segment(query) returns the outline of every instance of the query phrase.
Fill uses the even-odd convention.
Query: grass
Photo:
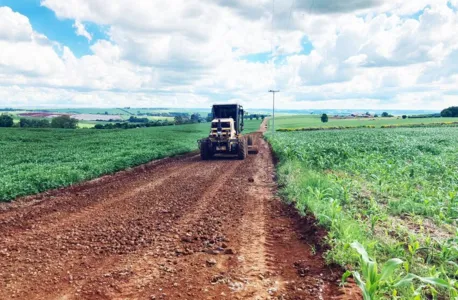
[[[244,120],[244,133],[248,133],[253,132],[258,130],[262,121],[263,120],[257,120],[253,119],[255,120]]]
[[[0,162],[0,201],[9,201],[21,196],[39,193],[51,189],[66,186],[141,164],[156,159],[188,152],[197,149],[197,140],[207,135],[210,129],[210,123],[133,129],[125,130],[94,130],[90,129],[70,130],[46,129],[0,128],[0,151],[2,155]],[[245,133],[259,128],[260,121],[247,121]]]
[[[458,220],[458,165],[456,161],[458,154],[458,131],[454,128],[401,128],[396,129],[357,129],[346,131],[279,132],[273,136],[268,133],[268,138],[280,161],[278,172],[282,195],[289,201],[294,202],[301,212],[314,214],[319,224],[329,230],[326,242],[331,248],[326,255],[328,262],[334,262],[350,269],[357,269],[361,266],[358,253],[349,246],[357,240],[376,261],[383,262],[396,257],[403,261],[402,267],[397,272],[397,276],[412,274],[434,278],[458,287],[456,280],[458,273],[458,232],[456,228]],[[436,294],[451,298],[453,288],[435,287],[431,284],[425,284],[410,276],[412,280],[406,287],[388,288],[380,292],[380,297],[389,297],[395,290],[400,299],[412,299],[415,292],[424,298]]]
[[[281,116],[275,118],[275,129],[294,128],[308,128],[312,127],[317,128],[335,127],[342,126],[374,126],[378,128],[385,125],[395,125],[418,124],[425,123],[423,124],[446,122],[454,122],[458,121],[458,118],[435,118],[413,119],[405,119],[395,117],[391,118],[374,118],[344,119],[333,119],[330,117],[328,123],[322,123],[319,115],[297,115],[295,116]],[[270,125],[272,125],[272,121],[270,121]]]

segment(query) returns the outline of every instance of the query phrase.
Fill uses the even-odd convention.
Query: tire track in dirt
[[[337,284],[342,272],[339,268],[326,268],[319,245],[320,234],[309,219],[302,218],[290,207],[282,203],[275,195],[274,166],[271,152],[261,133],[256,133],[260,154],[250,156],[244,161],[233,159],[218,159],[202,162],[196,155],[160,161],[73,187],[26,198],[0,214],[0,299],[339,299],[344,297]]]
[[[186,155],[175,158],[169,158],[156,161],[131,169],[119,172],[114,175],[109,175],[67,188],[49,191],[35,196],[26,197],[18,200],[12,203],[0,203],[0,207],[3,211],[0,218],[0,224],[6,232],[15,232],[14,229],[25,230],[35,228],[41,224],[48,225],[54,218],[61,219],[65,219],[68,215],[72,215],[76,212],[88,209],[99,202],[106,203],[108,199],[116,199],[117,196],[115,191],[119,190],[119,187],[129,185],[133,189],[138,188],[144,188],[144,184],[153,183],[158,179],[167,177],[167,172],[172,173],[177,170],[185,169],[188,163],[194,163],[198,162],[198,155]],[[130,190],[126,190],[126,195],[133,192]],[[100,190],[103,185],[103,191]]]
[[[196,249],[196,247],[182,247],[181,241],[190,243],[193,229],[200,224],[197,224],[202,217],[208,214],[208,208],[213,202],[218,200],[218,194],[241,166],[242,162],[236,160],[228,161],[229,166],[224,171],[221,175],[217,176],[214,182],[208,186],[198,201],[191,210],[175,223],[171,225],[171,230],[166,234],[167,238],[167,246],[161,245],[169,251],[168,257],[177,257],[194,254],[196,252],[203,252],[202,248]],[[152,255],[149,249],[140,254],[136,257],[132,257],[118,265],[115,269],[122,268],[122,265],[129,265],[133,271],[133,276],[126,280],[113,284],[117,288],[107,292],[113,300],[118,298],[119,291],[122,291],[120,299],[127,296],[131,299],[142,299],[150,294],[155,292],[155,286],[157,291],[162,290],[161,286],[167,286],[164,283],[158,284],[160,273],[164,271],[169,273],[178,266],[178,261],[174,260],[174,268],[166,267],[167,260],[162,259],[156,260],[147,257]],[[207,165],[213,162],[206,162]]]
[[[62,277],[81,280],[88,276],[86,268],[93,273],[107,265],[104,261],[105,256],[112,254],[118,255],[127,254],[139,248],[151,245],[155,242],[161,242],[166,238],[164,234],[167,224],[171,224],[173,219],[179,218],[186,208],[191,208],[194,201],[198,200],[205,186],[210,185],[214,176],[222,171],[223,165],[215,165],[195,173],[190,172],[180,173],[180,178],[168,177],[156,192],[158,197],[149,198],[147,191],[137,194],[137,198],[114,202],[117,206],[98,211],[97,216],[89,215],[81,220],[78,210],[78,222],[69,227],[57,227],[66,220],[58,219],[49,224],[49,229],[44,225],[37,228],[37,230],[26,231],[9,239],[2,239],[2,245],[6,246],[8,258],[12,260],[19,258],[26,261],[16,261],[15,265],[3,266],[2,272],[14,272],[13,268],[22,267],[26,272],[20,275],[25,279],[25,275],[43,270],[26,269],[31,256],[39,256],[43,252],[44,256],[32,261],[41,267],[45,264],[46,273],[54,275],[53,285]],[[177,189],[175,194],[180,194],[168,201],[168,188],[173,184]],[[166,215],[167,220],[153,224],[147,224],[158,215]],[[83,268],[75,268],[72,262],[76,256],[82,256],[78,259]],[[188,190],[192,193],[193,198],[183,197],[183,192]],[[73,266],[65,273],[61,267],[69,264]],[[189,200],[175,209],[178,200]],[[200,184],[188,185],[190,179],[197,180]],[[14,283],[17,287],[21,282],[20,278],[16,278]],[[153,210],[147,209],[153,205]],[[113,264],[111,258],[109,264]]]
[[[103,196],[105,197],[93,200],[80,208],[66,213],[60,212],[52,213],[45,218],[41,218],[40,224],[43,224],[43,234],[54,230],[58,227],[72,226],[71,224],[84,222],[84,220],[91,220],[91,218],[100,218],[100,211],[102,211],[106,214],[109,210],[113,210],[109,213],[115,213],[118,202],[126,201],[135,197],[142,193],[147,193],[151,192],[162,184],[167,180],[176,179],[178,174],[185,172],[196,166],[197,161],[179,169],[178,167],[171,168],[170,173],[166,176],[151,179],[152,181],[143,182],[139,185],[129,190],[118,195],[109,194]],[[35,222],[34,229],[34,234],[37,234],[40,230]],[[56,217],[60,218],[59,222],[52,222],[52,219]]]

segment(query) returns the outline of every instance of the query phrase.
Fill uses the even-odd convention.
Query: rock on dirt
[[[206,261],[206,265],[209,267],[211,267],[217,264],[216,260],[212,258],[211,259],[207,259]]]

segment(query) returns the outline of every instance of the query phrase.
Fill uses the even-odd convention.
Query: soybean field
[[[72,130],[44,129],[0,128],[0,149],[2,156],[0,163],[0,201],[8,201],[21,196],[39,193],[51,189],[66,186],[141,164],[152,160],[189,152],[197,149],[197,140],[208,134],[210,123],[121,130],[94,130],[90,129]],[[254,131],[259,127],[260,121],[246,121],[246,132]]]

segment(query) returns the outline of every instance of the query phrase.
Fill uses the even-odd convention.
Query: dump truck
[[[201,158],[205,160],[211,159],[216,154],[225,154],[237,156],[241,160],[246,159],[249,149],[253,145],[251,137],[246,137],[242,135],[242,133],[244,126],[244,110],[242,106],[238,104],[215,104],[212,108],[212,121],[209,136],[198,141]]]

